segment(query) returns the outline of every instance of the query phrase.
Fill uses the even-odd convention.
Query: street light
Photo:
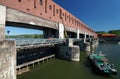
[[[8,37],[9,39],[9,35],[10,31],[9,30],[7,31]]]

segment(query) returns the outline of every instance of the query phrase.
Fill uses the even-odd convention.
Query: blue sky
[[[7,25],[6,30],[6,32],[5,32],[7,36],[7,31],[9,30],[10,31],[9,35],[17,35],[30,34],[42,34],[44,32],[40,30],[29,29],[21,28],[13,27],[9,26],[9,28]]]
[[[71,13],[77,17],[81,20],[91,28],[96,31],[108,31],[113,29],[114,30],[120,29],[120,0],[52,0],[54,1],[60,5]]]
[[[91,28],[96,31],[103,31],[116,30],[120,30],[120,0],[52,0],[54,1],[61,6],[71,13],[75,16],[77,17]],[[31,30],[19,29],[6,27],[6,30],[13,30],[9,33],[13,35],[14,34],[36,34],[43,33],[38,30]]]

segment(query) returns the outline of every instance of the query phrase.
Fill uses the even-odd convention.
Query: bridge
[[[86,51],[90,51],[91,46],[92,47],[94,48],[97,44],[97,35],[92,29],[79,19],[57,4],[51,0],[4,0],[0,0],[0,52],[0,69],[2,69],[2,73],[0,75],[0,79],[16,79],[16,63],[17,60],[20,60],[19,64],[18,61],[17,64],[18,64],[17,68],[20,67],[28,65],[41,61],[41,59],[40,59],[43,53],[47,54],[46,55],[46,57],[49,53],[54,55],[49,56],[42,59],[43,60],[52,56],[58,55],[58,56],[75,61],[79,61],[80,55],[80,51],[83,47]],[[43,31],[44,39],[36,39],[30,40],[32,39],[22,40],[15,40],[17,41],[9,40],[5,40],[5,28],[6,26],[10,26],[17,27],[34,29],[41,30]],[[54,53],[54,49],[56,49],[57,53],[56,52]],[[52,40],[51,40],[47,38],[52,38]],[[28,63],[23,63],[23,62],[27,62]],[[16,55],[17,55],[17,59],[16,59]]]
[[[4,38],[5,36],[4,32],[5,26],[12,26],[17,27],[30,28],[34,29],[43,30],[45,39],[46,38],[51,37],[63,39],[65,37],[64,35],[64,31],[66,30],[70,38],[83,38],[90,37],[97,38],[97,34],[83,22],[79,19],[61,7],[51,0],[12,0],[14,2],[11,2],[11,0],[4,0],[0,0],[0,11],[3,13],[0,13],[0,27],[1,25],[0,34],[0,39]]]

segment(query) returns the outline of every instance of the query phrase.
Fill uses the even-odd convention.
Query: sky
[[[9,30],[10,31],[9,35],[17,35],[30,34],[43,34],[43,31],[39,30],[31,29],[21,28],[9,26],[9,28],[7,25],[6,29],[5,34],[8,35],[7,31]]]
[[[62,7],[71,13],[82,21],[95,31],[103,31],[116,30],[120,30],[120,0],[52,0],[54,1]],[[13,30],[9,33],[12,35],[17,34],[15,35],[20,34],[38,34],[43,32],[38,30],[33,30],[29,29],[29,30],[17,28],[18,29],[11,27],[6,27],[6,31],[9,30]]]
[[[96,31],[103,31],[116,30],[120,29],[120,0],[52,0],[54,1],[61,6],[71,13],[75,16],[77,17],[91,28]]]

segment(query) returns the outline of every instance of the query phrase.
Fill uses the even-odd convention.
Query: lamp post
[[[9,30],[7,31],[8,37],[9,39],[9,35],[10,31]]]

